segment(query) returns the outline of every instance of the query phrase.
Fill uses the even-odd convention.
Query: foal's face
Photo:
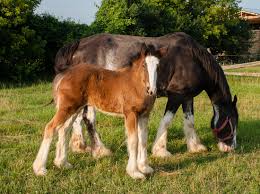
[[[148,94],[151,95],[155,95],[156,93],[157,74],[157,68],[159,64],[159,58],[158,58],[155,56],[151,55],[147,55],[145,58],[145,61],[148,73],[149,86],[148,87]]]
[[[157,72],[159,64],[160,58],[167,54],[168,49],[167,47],[163,47],[157,50],[151,45],[147,46],[149,47],[142,48],[142,53],[144,57],[144,60],[145,66],[147,70],[147,80],[149,83],[147,87],[147,93],[150,95],[155,95],[156,93],[157,87],[156,89],[157,79]]]

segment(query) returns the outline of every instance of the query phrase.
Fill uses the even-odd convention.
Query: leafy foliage
[[[41,62],[44,51],[43,47],[45,46],[46,42],[41,39],[41,37],[36,35],[35,31],[30,28],[27,24],[27,19],[29,15],[31,15],[35,7],[39,4],[39,0],[0,0],[0,37],[1,41],[0,50],[0,62],[1,66],[0,77],[3,78],[8,78],[18,80],[30,76],[30,72],[34,71],[38,71],[39,65]]]
[[[55,56],[59,48],[61,48],[65,43],[71,42],[84,36],[90,36],[91,32],[88,26],[84,24],[78,24],[70,20],[60,21],[56,18],[52,16],[47,14],[41,15],[32,15],[28,23],[31,28],[35,30],[36,34],[42,38],[46,43],[44,50],[45,50],[43,67],[42,69],[45,74],[52,75],[53,73],[53,65]]]
[[[88,26],[83,24],[78,24],[72,21],[67,20],[65,21],[60,21],[56,18],[52,16],[44,14],[45,15],[37,15],[33,14],[34,9],[39,5],[40,0],[0,0],[0,37],[1,41],[0,48],[0,61],[1,67],[0,76],[0,80],[5,80],[22,81],[37,79],[52,75],[53,71],[53,64],[55,55],[58,49],[66,43],[82,37],[90,35],[90,30]]]
[[[57,51],[63,45],[76,39],[96,33],[105,32],[124,34],[148,36],[159,36],[178,31],[183,31],[191,35],[206,47],[210,47],[213,53],[239,54],[248,50],[250,34],[249,26],[246,22],[240,19],[238,14],[240,10],[237,4],[238,0],[103,0],[96,15],[95,21],[89,26],[82,24],[78,24],[70,20],[60,21],[56,18],[50,15],[45,14],[41,15],[36,15],[32,12],[39,4],[41,0],[0,0],[0,63],[1,67],[0,76],[0,80],[9,80],[22,81],[36,79],[52,75],[54,58]]]
[[[103,0],[101,5],[96,15],[96,19],[92,26],[96,32],[105,32],[126,34],[152,36],[159,36],[179,31],[183,31],[191,35],[206,47],[210,47],[214,53],[220,53],[224,52],[232,54],[235,54],[243,52],[247,50],[249,45],[248,41],[251,35],[250,33],[249,26],[246,22],[239,18],[239,9],[237,0],[161,0]]]

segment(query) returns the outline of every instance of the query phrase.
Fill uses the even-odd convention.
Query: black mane
[[[80,42],[81,41],[77,40],[76,41],[66,45],[59,49],[59,50],[56,55],[55,60],[55,67],[54,65],[55,72],[56,74],[60,73],[64,71],[71,65],[71,61],[74,53],[77,49]]]
[[[225,76],[223,71],[221,67],[217,62],[212,54],[211,54],[203,47],[197,43],[197,42],[190,38],[189,41],[193,56],[198,60],[214,83],[219,87],[223,95],[226,99],[231,99],[231,95],[228,83]]]

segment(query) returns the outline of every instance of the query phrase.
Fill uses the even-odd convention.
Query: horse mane
[[[71,64],[71,61],[74,53],[78,47],[80,42],[79,40],[76,41],[66,45],[59,49],[56,55],[55,59],[55,63],[54,67],[56,75],[57,74],[63,72],[67,69],[68,69]]]
[[[231,95],[229,86],[227,80],[223,71],[221,67],[217,62],[212,54],[210,53],[203,47],[190,37],[190,44],[192,44],[190,48],[192,48],[192,52],[193,56],[197,59],[208,74],[211,79],[220,89],[224,97],[224,98],[229,99],[231,98]]]
[[[139,59],[139,58],[141,54],[141,50],[144,46],[145,48],[146,53],[154,54],[155,50],[156,50],[154,46],[151,44],[146,44],[143,42],[138,42],[133,45],[138,48],[137,51],[139,51],[135,53],[130,56],[127,64],[123,65],[127,67],[132,65],[135,60]]]

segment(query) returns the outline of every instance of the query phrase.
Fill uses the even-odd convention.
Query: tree
[[[11,79],[20,80],[24,78],[32,76],[31,72],[39,71],[39,65],[41,62],[44,51],[43,47],[47,43],[44,41],[42,41],[41,37],[36,35],[34,30],[30,29],[28,25],[26,24],[28,16],[32,14],[34,9],[41,2],[38,0],[0,0],[0,37],[1,41],[0,50],[0,65],[1,63],[0,79],[11,78]]]
[[[45,52],[44,55],[44,62],[42,66],[42,73],[49,75],[53,75],[54,69],[53,70],[55,56],[59,48],[65,45],[64,44],[75,41],[76,39],[80,39],[82,37],[91,35],[90,29],[88,25],[82,24],[78,24],[70,20],[60,21],[55,17],[48,14],[44,14],[40,15],[33,15],[29,17],[28,24],[36,33],[36,35],[41,37],[46,43],[44,47]]]
[[[159,36],[179,31],[183,31],[191,35],[206,47],[210,47],[213,53],[220,53],[224,52],[232,54],[235,54],[243,52],[249,48],[248,39],[251,37],[249,25],[239,17],[239,13],[240,9],[238,5],[238,0],[103,0],[96,15],[96,19],[92,25],[93,29],[97,32],[105,32],[125,34],[152,36]]]
[[[132,5],[129,7],[128,1],[124,0],[103,0],[101,6],[100,6],[96,16],[96,21],[92,24],[92,28],[93,28],[95,32],[101,32],[103,31],[115,33],[128,34],[132,31],[131,27],[137,25],[137,16],[135,12],[138,11],[137,8]]]
[[[90,28],[86,25],[82,24],[78,24],[70,20],[60,21],[56,18],[48,14],[36,15],[33,12],[35,8],[39,5],[40,0],[1,0],[0,3],[0,63],[1,67],[0,76],[0,80],[27,81],[31,81],[34,79],[40,79],[44,77],[50,77],[54,74],[53,67],[54,59],[58,49],[67,43],[91,34]]]

